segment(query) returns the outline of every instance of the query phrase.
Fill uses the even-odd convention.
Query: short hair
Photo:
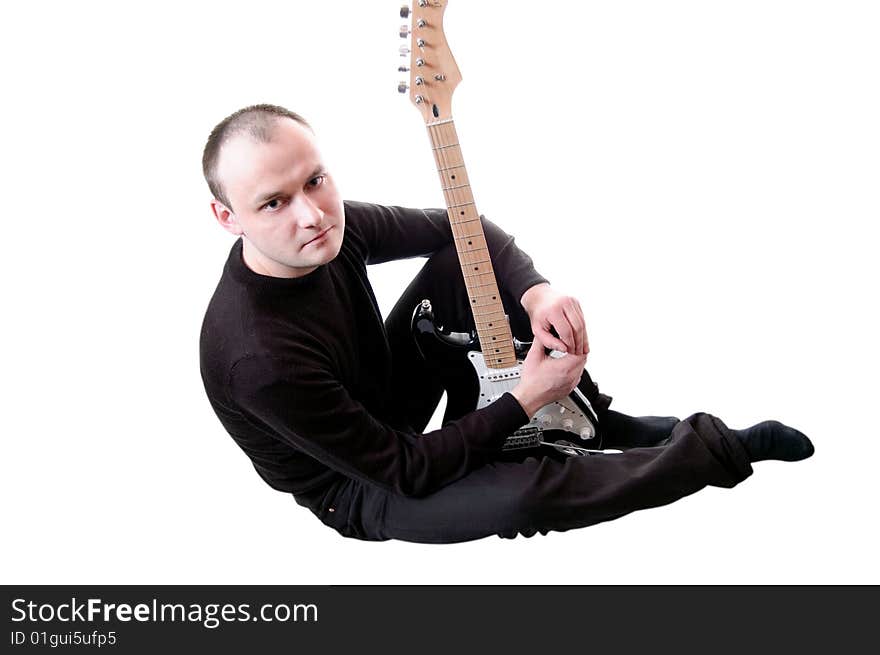
[[[282,118],[290,118],[311,130],[309,123],[299,114],[280,106],[269,104],[256,104],[241,109],[228,116],[215,126],[209,136],[203,152],[202,163],[204,176],[213,197],[231,209],[231,204],[218,177],[217,170],[220,155],[223,145],[236,135],[245,134],[262,143],[268,143],[271,139],[275,120]]]

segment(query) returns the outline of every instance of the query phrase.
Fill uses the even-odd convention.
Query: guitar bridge
[[[533,448],[539,446],[542,441],[542,430],[534,427],[526,427],[518,430],[506,439],[501,450],[510,450],[526,448]]]

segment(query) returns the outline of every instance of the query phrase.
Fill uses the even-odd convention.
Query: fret
[[[475,230],[471,233],[456,234],[456,227],[463,227],[452,222],[453,232],[455,238],[460,239],[468,239],[481,238],[485,241],[481,223],[470,226]]]
[[[474,289],[484,287],[494,287],[496,286],[494,280],[493,282],[489,282],[481,284],[477,284],[467,285],[468,289]]]
[[[496,328],[492,330],[479,330],[478,328],[478,333],[486,335],[490,337],[495,335],[496,337],[505,335],[508,331],[505,326],[502,328]]]
[[[468,202],[462,203],[460,204],[449,205],[447,206],[451,209],[470,205],[474,205],[476,204],[472,201]]]
[[[475,252],[481,252],[487,250],[485,246],[478,246],[480,247],[468,248],[458,247],[457,250],[460,254],[463,254]]]
[[[465,167],[463,163],[459,164],[442,168],[438,168],[438,172],[443,172],[456,169],[463,168]]]
[[[434,147],[433,150],[438,151],[436,150],[441,150],[454,147],[457,147],[461,144],[455,143],[451,144],[447,144],[439,146]]]
[[[483,266],[480,271],[474,271],[472,267],[468,270],[463,263],[461,267],[461,271],[466,283],[481,284],[496,283],[494,272],[491,266]]]
[[[471,186],[468,184],[464,184],[455,186],[447,187],[443,187],[443,191],[449,191],[457,189],[465,188]]]
[[[490,263],[491,259],[482,259],[484,260],[479,260],[470,262],[466,262],[471,265],[478,264],[486,263]]]
[[[484,278],[481,276],[487,276],[491,273],[491,282],[495,284],[494,273],[491,271],[487,271],[484,273],[473,275],[474,274],[469,275],[463,272],[462,270],[466,285],[478,282],[483,283]]]
[[[477,324],[485,323],[487,327],[490,323],[495,327],[491,328],[485,327],[481,329],[478,324],[478,330],[486,331],[487,330],[502,329],[508,330],[507,318],[500,303],[485,303],[477,308],[472,307],[473,310],[479,309],[480,316],[475,319]]]

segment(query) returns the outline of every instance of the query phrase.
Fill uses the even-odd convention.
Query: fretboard
[[[505,368],[515,366],[516,360],[512,337],[498,288],[479,214],[476,208],[453,120],[449,119],[428,124],[428,131],[444,194],[459,260],[485,362],[489,368]]]

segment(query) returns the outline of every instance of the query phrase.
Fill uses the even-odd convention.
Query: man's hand
[[[531,347],[523,363],[520,381],[511,393],[519,402],[528,416],[531,417],[543,406],[565,397],[575,388],[580,380],[587,356],[568,354],[556,358],[546,355],[541,344],[536,342]]]
[[[545,347],[575,355],[586,356],[589,352],[589,346],[582,309],[578,301],[574,297],[561,294],[552,289],[549,284],[543,283],[530,288],[522,295],[521,304],[528,313],[535,340]],[[560,338],[556,338],[550,331],[551,327],[555,329]]]

